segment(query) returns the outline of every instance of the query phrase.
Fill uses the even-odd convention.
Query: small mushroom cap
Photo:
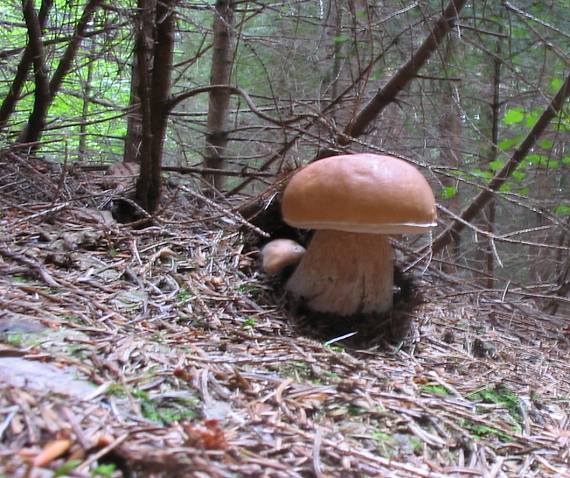
[[[266,244],[261,250],[262,262],[262,267],[264,272],[269,275],[278,275],[285,267],[297,264],[305,253],[306,252],[305,248],[293,240],[287,239],[276,239]]]
[[[329,157],[312,163],[295,174],[286,187],[282,201],[282,213],[284,221],[295,227],[310,229],[325,229],[364,233],[392,234],[405,233],[421,233],[436,225],[436,205],[434,195],[428,182],[416,168],[405,161],[389,156],[370,154],[354,154]]]

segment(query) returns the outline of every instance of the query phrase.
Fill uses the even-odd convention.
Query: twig
[[[266,238],[270,237],[270,235],[256,226],[252,224],[242,217],[241,215],[221,206],[215,202],[196,192],[187,187],[183,186],[182,189],[187,193],[195,198],[200,200],[204,202],[210,206],[222,212],[236,221],[252,230],[261,236]]]
[[[0,246],[0,255],[13,260],[28,267],[34,274],[34,275],[42,280],[48,285],[52,287],[60,287],[61,285],[44,269],[40,263],[32,259],[26,257],[20,254],[12,252],[6,248]]]

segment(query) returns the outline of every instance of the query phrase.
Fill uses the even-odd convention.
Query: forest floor
[[[0,228],[0,471],[2,477],[250,477],[525,477],[570,476],[570,323],[544,314],[525,301],[514,302],[484,293],[476,296],[428,268],[419,282],[429,300],[415,310],[411,335],[400,346],[356,348],[303,336],[283,304],[283,298],[258,270],[256,251],[245,250],[243,226],[233,214],[179,188],[170,187],[156,226],[140,230],[115,224],[96,211],[113,192],[98,186],[103,179],[95,173],[61,176],[32,163],[16,163],[13,157],[9,166],[3,164]]]

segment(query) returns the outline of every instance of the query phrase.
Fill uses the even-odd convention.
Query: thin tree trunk
[[[233,57],[233,28],[235,3],[231,0],[216,0],[213,26],[214,37],[213,42],[214,46],[212,59],[210,85],[230,85]],[[230,96],[230,91],[223,89],[215,89],[209,92],[209,105],[207,125],[206,147],[204,163],[205,168],[223,169],[224,163],[224,155],[228,140],[228,135],[226,128]],[[225,178],[221,175],[212,175],[205,175],[206,180],[219,190],[223,189]]]
[[[37,103],[27,125],[20,134],[17,141],[19,143],[36,143],[41,137],[50,105],[58,91],[63,81],[71,66],[72,61],[83,38],[87,27],[95,10],[103,0],[90,0],[85,7],[81,17],[77,24],[73,35],[49,83],[47,95],[42,91],[42,98]],[[41,31],[36,16],[37,30],[37,43],[41,44],[41,55],[40,59],[34,54],[34,69],[36,69],[36,62],[41,61],[42,65],[44,61],[43,50],[43,46],[41,38]],[[24,10],[31,8],[33,11],[33,2],[24,0]],[[36,89],[37,87],[37,77],[36,79]],[[37,145],[32,148],[36,149]],[[31,3],[31,7],[27,5]]]
[[[514,153],[510,159],[501,170],[497,172],[485,189],[481,191],[463,211],[457,219],[453,220],[449,226],[442,232],[437,237],[431,245],[433,254],[437,253],[451,241],[454,233],[456,234],[463,230],[467,223],[471,221],[493,197],[494,192],[498,190],[509,178],[516,169],[518,165],[522,162],[550,122],[561,110],[566,100],[570,94],[570,75],[565,80],[562,86],[524,140]]]
[[[95,52],[95,42],[91,40],[90,51],[88,56],[87,75],[86,82],[83,88],[84,93],[83,100],[81,120],[79,136],[78,154],[79,160],[85,160],[87,153],[87,127],[91,92],[94,68]]]
[[[0,107],[0,130],[4,129],[14,111],[24,85],[27,79],[30,68],[33,64],[34,60],[34,50],[31,42],[28,42],[21,59],[18,65],[17,70],[7,95],[2,103]],[[39,11],[38,18],[40,32],[42,32],[48,16],[48,13],[53,3],[53,0],[43,0]]]
[[[339,85],[342,66],[342,57],[343,43],[339,39],[341,38],[342,30],[342,8],[339,4],[339,0],[333,2],[334,6],[333,19],[334,17],[334,26],[333,53],[333,59],[330,86],[330,98],[333,100],[337,98],[339,93]],[[339,109],[338,105],[335,105],[330,113],[333,121],[337,122],[337,112]],[[333,8],[332,3],[330,8]]]
[[[170,91],[170,85],[174,40],[175,19],[173,10],[176,0],[161,0],[156,3],[154,25],[152,18],[152,6],[149,0],[141,0],[143,16],[143,23],[139,44],[137,48],[137,58],[142,74],[140,80],[141,86],[139,95],[141,99],[141,109],[143,121],[143,140],[141,154],[141,173],[137,182],[136,197],[140,205],[149,212],[154,212],[157,208],[160,200],[161,168],[163,150],[169,111],[167,101]],[[153,63],[152,73],[150,76],[148,60],[151,56]],[[150,45],[154,30],[154,50]]]
[[[442,86],[443,92],[441,106],[441,114],[438,126],[442,142],[440,152],[440,161],[443,165],[454,168],[458,168],[462,165],[460,157],[461,120],[453,99],[454,91],[451,82],[445,82]],[[461,239],[459,235],[455,235],[448,249],[449,262],[444,262],[442,267],[445,272],[452,273],[456,270],[454,263],[460,256]],[[443,48],[443,62],[445,71],[449,71],[449,64],[452,62],[454,43],[452,39],[448,38]],[[459,195],[455,194],[451,198],[447,200],[447,206],[454,211],[460,209],[459,200]],[[455,187],[456,183],[456,179],[451,177],[449,178],[442,178],[442,184],[447,187]]]
[[[497,43],[496,55],[493,61],[493,93],[491,107],[491,148],[487,160],[488,166],[497,159],[498,153],[499,130],[500,114],[500,98],[501,66],[502,62],[500,58],[501,50],[500,38]],[[485,260],[486,286],[490,289],[494,287],[495,257],[493,251],[493,241],[490,236],[486,241],[486,245],[484,253]],[[483,212],[486,219],[486,227],[488,232],[493,234],[495,230],[496,207],[495,198],[491,197]]]
[[[138,55],[135,55],[131,69],[131,82],[129,106],[129,112],[127,122],[127,133],[125,139],[123,158],[123,162],[133,162],[140,163],[140,154],[142,143],[142,120],[140,96],[139,95],[141,72],[138,60],[137,59]]]
[[[148,211],[149,207],[148,197],[151,186],[152,166],[152,141],[153,143],[151,100],[151,76],[150,63],[152,59],[154,30],[153,13],[156,0],[138,0],[139,28],[136,44],[136,60],[138,67],[138,95],[140,103],[141,127],[142,134],[140,151],[141,169],[140,174],[137,180],[135,196],[139,205]]]
[[[34,94],[34,105],[26,126],[18,138],[18,143],[26,143],[36,141],[45,125],[46,113],[50,100],[49,87],[49,83],[45,65],[45,60],[40,23],[36,14],[33,0],[23,0],[23,13],[28,33],[28,48],[30,49],[33,60],[35,89]]]

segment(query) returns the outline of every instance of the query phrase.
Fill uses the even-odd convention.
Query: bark
[[[151,113],[151,76],[150,63],[153,53],[153,35],[154,31],[153,14],[154,0],[138,0],[139,20],[139,29],[135,46],[136,52],[136,61],[138,65],[138,95],[140,103],[141,129],[142,133],[140,153],[141,171],[136,186],[135,196],[139,205],[148,211],[149,207],[148,197],[151,186],[152,166],[152,158],[151,154],[153,141]]]
[[[90,47],[90,53],[88,57],[87,76],[85,84],[83,88],[84,93],[83,100],[79,142],[78,149],[78,155],[80,160],[85,160],[87,152],[87,129],[89,109],[92,86],[93,75],[95,55],[95,42],[92,41]]]
[[[160,198],[161,176],[161,165],[169,110],[167,101],[170,91],[170,81],[172,70],[175,20],[173,8],[176,0],[161,0],[156,3],[154,26],[152,18],[150,0],[140,0],[145,6],[143,13],[143,26],[140,40],[141,44],[137,49],[137,59],[140,63],[142,74],[140,79],[141,85],[140,92],[143,123],[143,138],[141,160],[141,174],[137,182],[136,197],[140,205],[147,211],[152,213],[157,209]],[[152,58],[152,74],[149,75],[148,57]],[[154,28],[154,49],[149,43]]]
[[[131,84],[129,106],[130,111],[128,115],[127,124],[127,133],[125,139],[125,143],[123,155],[123,161],[140,163],[140,154],[142,143],[142,124],[141,103],[139,94],[140,84],[140,79],[142,74],[137,59],[137,55],[135,55],[131,69]]]
[[[40,23],[35,11],[33,0],[23,0],[23,13],[28,33],[28,47],[31,53],[33,60],[35,89],[34,94],[34,105],[26,126],[18,138],[18,143],[27,143],[36,141],[45,125],[46,113],[49,106],[50,99],[48,78],[45,65],[45,60]]]
[[[48,89],[47,94],[41,90],[41,99],[34,106],[34,110],[29,120],[27,125],[18,137],[18,143],[37,143],[41,137],[50,105],[58,91],[63,81],[71,66],[73,59],[82,40],[89,22],[95,10],[103,0],[90,0],[85,7],[81,17],[77,24],[73,35],[48,85]],[[39,23],[36,18],[38,33],[37,42],[41,44],[42,52],[39,57],[35,53],[34,64],[34,69],[36,73],[36,98],[38,97],[37,93],[37,81],[36,62],[41,61],[43,65],[43,46],[41,38],[41,32],[39,28]],[[25,9],[33,8],[33,2],[25,0],[24,5]],[[26,6],[31,3],[31,7]]]
[[[570,76],[568,76],[560,89],[542,114],[537,122],[510,159],[501,170],[497,172],[485,189],[481,191],[461,213],[459,217],[453,221],[443,232],[441,232],[433,242],[431,246],[433,254],[437,253],[451,241],[453,234],[457,234],[463,230],[467,223],[471,221],[493,197],[494,193],[506,182],[517,167],[524,159],[553,118],[558,115],[570,93]]]
[[[430,34],[414,54],[397,72],[389,81],[369,102],[348,125],[338,139],[339,145],[346,145],[351,142],[351,137],[355,138],[361,136],[369,126],[383,110],[388,105],[393,102],[402,89],[407,86],[439,46],[454,25],[459,13],[468,0],[451,0],[445,9],[442,15],[436,22]]]
[[[16,71],[15,75],[7,95],[2,103],[0,107],[0,130],[5,128],[12,114],[19,99],[24,85],[27,79],[30,68],[33,64],[34,58],[33,48],[31,42],[28,42]],[[53,3],[53,0],[43,0],[39,11],[38,18],[40,32],[42,32],[48,16],[48,13]]]
[[[446,81],[442,85],[443,94],[441,100],[442,110],[438,125],[442,142],[440,150],[440,161],[443,165],[458,169],[461,165],[460,150],[461,128],[461,120],[453,99],[454,90],[451,82]],[[456,271],[454,262],[461,256],[460,243],[460,236],[456,235],[453,240],[448,249],[448,253],[450,261],[446,261],[442,265],[443,270],[448,273],[452,273]],[[454,43],[450,38],[445,43],[442,54],[443,58],[444,69],[447,71],[452,60],[453,54]],[[457,194],[447,201],[447,205],[450,209],[459,210],[459,195]],[[441,179],[443,185],[449,187],[454,187],[456,184],[456,179],[452,177],[445,177]]]
[[[498,153],[499,130],[500,114],[500,98],[501,66],[502,62],[500,58],[501,54],[501,44],[499,39],[497,45],[497,56],[494,57],[493,64],[493,92],[490,117],[491,121],[491,148],[487,160],[488,164],[496,160]],[[495,257],[493,251],[493,246],[492,237],[486,239],[486,246],[484,252],[485,261],[486,285],[490,289],[494,287],[494,281]],[[493,234],[495,229],[496,209],[495,199],[492,196],[489,200],[485,208],[484,213],[486,221],[486,228],[489,233]]]
[[[216,0],[215,15],[213,26],[214,33],[210,85],[229,85],[231,74],[233,58],[233,47],[232,34],[234,19],[234,13],[235,5],[233,0]],[[212,89],[209,94],[209,108],[208,112],[206,146],[204,164],[205,168],[222,169],[224,165],[224,154],[228,140],[228,134],[226,130],[226,125],[229,107],[230,93],[227,89]],[[205,175],[206,180],[219,190],[223,188],[223,175]]]

